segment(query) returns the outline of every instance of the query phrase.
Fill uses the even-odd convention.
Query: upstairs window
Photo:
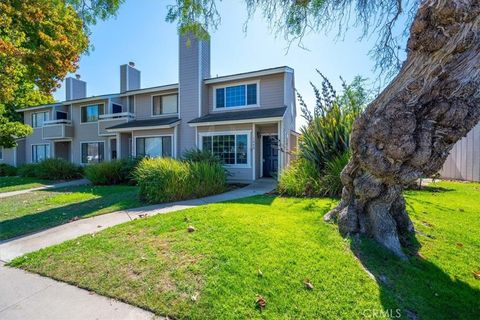
[[[172,95],[165,95],[153,96],[153,106],[152,115],[159,115],[174,114],[178,113],[178,97],[177,93]]]
[[[47,112],[38,112],[32,114],[32,127],[34,128],[38,128],[43,127],[44,123],[44,122],[49,120],[49,113]]]
[[[257,105],[257,83],[250,84],[245,84],[241,85],[224,87],[215,89],[215,108],[219,109],[226,108],[240,107],[251,106]]]
[[[93,105],[83,106],[81,109],[81,122],[83,123],[94,122],[98,121],[100,115],[103,115],[103,105],[99,104],[97,104]]]

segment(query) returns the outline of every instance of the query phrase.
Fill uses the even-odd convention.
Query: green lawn
[[[13,176],[15,177],[0,177],[0,193],[7,192],[23,190],[39,187],[53,183],[52,181],[43,180],[35,178],[23,177]]]
[[[409,210],[420,233],[417,238],[422,247],[419,254],[407,262],[399,261],[368,239],[345,240],[340,237],[335,225],[322,222],[322,216],[336,201],[328,199],[300,199],[257,196],[230,203],[214,204],[139,220],[107,229],[92,236],[86,236],[15,259],[11,265],[74,284],[174,318],[201,319],[374,319],[397,315],[397,307],[403,318],[424,319],[480,319],[480,280],[475,279],[473,273],[480,270],[480,184],[442,183],[429,191],[408,191],[407,196]],[[262,311],[255,307],[257,294],[265,298],[267,306]],[[314,285],[313,290],[307,290],[304,285],[306,278]],[[195,233],[186,232],[189,224],[196,228]],[[368,275],[364,268],[376,276],[377,280]]]
[[[138,188],[130,186],[125,186],[85,186],[65,188],[45,191],[46,190],[5,198],[0,200],[0,240],[3,240],[45,229],[65,223],[73,219],[90,217],[128,208],[137,207],[142,205],[138,198]]]

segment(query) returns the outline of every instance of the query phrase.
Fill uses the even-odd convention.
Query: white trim
[[[154,126],[134,127],[124,128],[112,129],[108,129],[105,131],[114,133],[115,132],[124,132],[139,131],[146,130],[163,129],[167,129],[175,127],[180,123],[180,120],[177,121],[171,124],[165,125]]]
[[[234,135],[247,135],[247,164],[224,164],[224,167],[229,168],[241,168],[250,169],[252,166],[252,155],[251,148],[252,130],[235,130],[233,131],[217,131],[201,132],[197,135],[200,139],[199,144],[200,150],[203,150],[203,137],[209,136],[213,136]],[[236,136],[235,138],[235,155],[236,153]]]
[[[256,133],[256,127],[254,122],[252,125],[252,146],[251,144],[252,152],[252,159],[253,165],[252,176],[252,180],[256,180],[256,138],[257,140]]]
[[[174,134],[163,134],[157,135],[159,134],[154,134],[152,135],[147,135],[137,136],[132,135],[133,153],[136,158],[137,156],[136,150],[137,146],[137,139],[140,138],[154,138],[171,137],[172,141],[171,148],[172,148],[171,152],[172,156],[173,159],[175,156],[174,148],[175,140],[176,140]],[[163,141],[162,144],[162,148],[161,153],[163,153]]]
[[[178,147],[177,136],[178,138],[178,126],[175,126],[174,129],[174,152],[173,156],[176,160],[177,157]]]
[[[207,84],[219,83],[224,82],[239,80],[256,77],[269,75],[288,72],[293,72],[293,69],[292,69],[288,67],[278,67],[278,68],[256,71],[239,74],[214,78],[206,79],[205,82]]]
[[[101,105],[103,106],[103,110],[104,114],[106,113],[105,106],[105,102],[100,102],[102,103],[86,104],[82,105],[78,106],[78,107],[80,111],[80,117],[79,121],[80,125],[86,124],[90,124],[97,123],[100,118],[100,113],[99,111],[98,114],[99,119],[96,121],[91,121],[83,122],[82,119],[82,108],[95,105],[99,106]]]
[[[121,154],[122,154],[121,151],[121,133],[116,133],[115,136],[116,140],[117,154],[117,159],[122,159]]]
[[[65,104],[59,103],[57,104],[47,105],[43,105],[32,107],[28,107],[20,109],[16,109],[15,111],[20,113],[22,112],[39,110],[43,109],[47,109],[46,111],[50,110],[56,107],[64,105]]]
[[[260,80],[254,80],[252,81],[247,81],[230,83],[222,85],[217,85],[212,87],[213,91],[213,105],[211,109],[214,112],[234,110],[252,108],[256,108],[260,107]],[[226,88],[229,87],[242,86],[240,85],[245,85],[245,105],[232,107],[226,107]],[[257,88],[256,89],[257,96],[256,100],[256,104],[247,105],[248,93],[247,86],[251,84],[256,84]],[[217,108],[216,101],[216,90],[222,88],[224,89],[224,99],[225,107],[221,108]]]
[[[263,137],[266,136],[277,136],[277,140],[278,138],[278,133],[263,133],[261,134],[260,135],[260,178],[263,178],[263,165],[264,161],[263,152]],[[279,156],[280,155],[276,156],[279,157]]]
[[[198,116],[201,117],[202,111],[201,113],[202,105],[202,79],[202,55],[201,57],[202,47],[203,41],[199,40],[198,43],[198,63],[199,67],[198,74],[198,91],[199,89],[198,96]]]
[[[81,141],[79,142],[80,148],[80,164],[84,165],[88,165],[90,163],[86,162],[87,163],[82,162],[83,158],[82,153],[82,144],[89,143],[104,143],[104,157],[103,161],[105,161],[105,146],[106,142],[105,140],[102,140],[98,141]],[[96,162],[98,163],[102,162],[100,161],[101,162]]]
[[[151,95],[151,100],[150,115],[152,118],[163,117],[168,117],[175,116],[175,115],[179,116],[179,94],[177,93],[165,93],[163,94],[155,94]],[[153,103],[154,97],[160,96],[161,97],[166,96],[170,96],[171,95],[176,95],[177,97],[177,111],[176,113],[172,113],[164,114],[154,115],[153,111],[154,107],[154,101]]]
[[[266,118],[248,119],[242,120],[220,121],[207,122],[195,123],[189,123],[189,126],[192,127],[211,126],[218,125],[229,125],[249,123],[262,123],[260,124],[276,123],[279,121],[281,121],[283,117],[274,117],[270,118]]]

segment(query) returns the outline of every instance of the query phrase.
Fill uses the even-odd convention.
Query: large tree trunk
[[[389,85],[368,107],[355,123],[351,137],[352,157],[341,176],[344,187],[340,204],[325,216],[325,220],[337,219],[340,231],[344,236],[359,233],[369,235],[399,256],[405,257],[401,245],[409,234],[413,232],[413,225],[406,211],[402,190],[404,186],[410,184],[420,177],[432,175],[440,170],[454,144],[479,122],[480,116],[480,0],[425,0],[419,8],[410,31],[407,59],[399,73]]]

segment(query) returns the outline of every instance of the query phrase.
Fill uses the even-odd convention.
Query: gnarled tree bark
[[[364,113],[355,122],[351,137],[352,158],[341,174],[344,187],[340,204],[325,216],[325,220],[337,219],[341,235],[362,234],[369,235],[400,257],[405,257],[401,247],[408,235],[414,231],[413,225],[407,213],[402,192],[403,188],[420,177],[434,174],[440,170],[454,144],[480,121],[480,0],[424,0],[420,6],[412,25],[408,42],[408,56],[399,73],[384,91],[369,105]]]

